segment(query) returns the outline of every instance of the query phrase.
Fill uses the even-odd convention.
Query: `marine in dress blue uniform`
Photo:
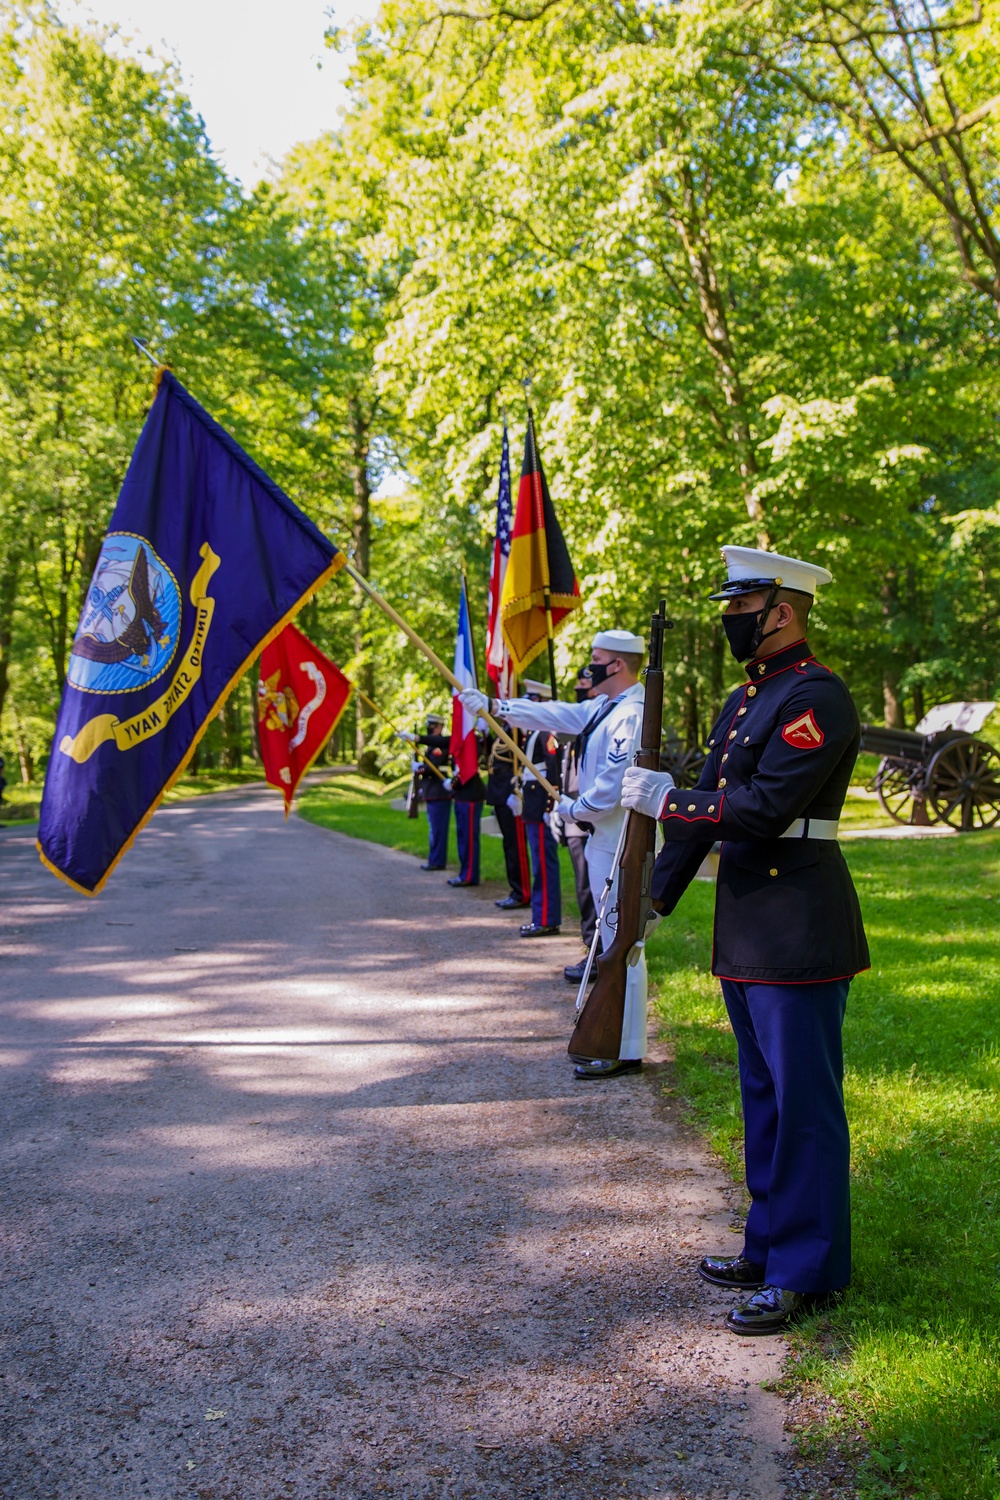
[[[737,1333],[775,1332],[847,1285],[850,1274],[849,1139],[843,1096],[842,1026],[851,978],[870,964],[858,899],[837,840],[837,826],[859,748],[861,725],[844,681],[816,659],[805,638],[805,622],[817,583],[832,581],[826,568],[755,549],[726,547],[728,582],[713,598],[727,600],[723,621],[734,657],[746,661],[746,679],[729,697],[710,735],[708,761],[694,789],[668,788],[660,773],[629,769],[623,788],[623,804],[660,817],[665,842],[655,866],[652,895],[657,909],[669,915],[713,844],[721,839],[712,957],[738,1045],[750,1206],[742,1254],[732,1260],[706,1256],[698,1270],[706,1280],[752,1294],[728,1314],[727,1325]]]
[[[523,821],[508,804],[515,793],[515,774],[513,753],[499,738],[491,741],[487,767],[486,800],[492,808],[501,834],[509,891],[507,896],[496,901],[495,905],[503,910],[520,909],[530,904],[531,876],[530,856]],[[517,738],[518,733],[515,729],[512,734]]]
[[[460,782],[455,778],[452,785],[452,797],[454,805],[459,872],[447,882],[452,886],[478,886],[480,881],[481,824],[483,805],[486,799],[486,787],[478,771],[464,782]]]
[[[429,828],[429,845],[427,861],[419,867],[426,871],[444,870],[447,866],[448,837],[452,800],[452,788],[450,779],[443,780],[422,762],[418,773],[418,793],[426,806]],[[442,734],[444,719],[438,715],[428,715],[426,733],[416,737],[415,743],[423,748],[427,760],[447,777],[451,766],[450,751],[450,738]]]
[[[549,795],[535,777],[523,767],[520,774],[522,807],[521,815],[530,851],[533,876],[531,891],[532,921],[519,929],[521,938],[559,934],[561,920],[561,885],[558,844],[548,821]],[[555,785],[559,783],[560,758],[558,742],[550,731],[536,730],[529,734],[525,748],[526,757]],[[533,702],[551,702],[551,688],[542,682],[526,679],[523,685],[525,698]]]

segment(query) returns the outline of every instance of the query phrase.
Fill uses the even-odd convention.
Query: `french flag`
[[[457,690],[453,689],[450,750],[459,783],[465,783],[478,772],[478,745],[475,734],[476,716],[465,709],[459,700]],[[463,576],[461,588],[453,671],[463,689],[478,687],[466,584]]]

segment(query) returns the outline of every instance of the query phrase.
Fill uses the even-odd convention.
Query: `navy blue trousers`
[[[480,837],[482,810],[482,803],[457,801],[454,803],[459,864],[459,877],[464,884],[477,886],[480,882]]]
[[[524,822],[530,850],[533,874],[531,897],[532,903],[532,922],[539,926],[558,926],[561,922],[561,896],[558,846],[547,823]]]
[[[429,827],[429,849],[427,863],[430,867],[443,869],[447,866],[449,821],[452,803],[450,799],[427,800],[426,805]]]
[[[511,896],[520,903],[526,903],[529,899],[531,884],[531,867],[523,818],[517,818],[505,804],[493,804],[493,811],[501,832],[507,876]]]
[[[765,1267],[766,1282],[784,1289],[806,1293],[826,1293],[848,1285],[850,1274],[849,1135],[843,1097],[842,1030],[850,979],[808,984],[763,984],[721,979],[723,994],[738,1045],[745,1132],[746,1181],[752,1202],[745,1229],[745,1257]]]

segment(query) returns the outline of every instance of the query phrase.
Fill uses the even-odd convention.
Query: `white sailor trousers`
[[[628,969],[622,1039],[618,1058],[624,1060],[642,1059],[647,1051],[647,1007],[648,985],[646,959],[644,949],[638,962]],[[614,862],[615,848],[605,848],[592,835],[588,839],[585,851],[591,889],[596,909],[600,911],[606,882]],[[607,952],[614,939],[618,877],[616,873],[600,925],[602,949]]]

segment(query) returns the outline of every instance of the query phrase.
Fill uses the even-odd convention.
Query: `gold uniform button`
[[[746,735],[743,742],[744,744],[748,743],[749,739],[749,735]]]
[[[728,752],[722,755],[720,764],[728,760]]]
[[[747,696],[752,698],[756,693],[757,689],[755,685],[750,685],[747,689]]]
[[[716,740],[712,739],[711,738],[708,742],[710,748],[714,746]]]
[[[696,804],[688,804],[687,811],[692,812],[696,810]]]
[[[723,777],[719,779],[718,785],[720,789],[726,786],[726,778]]]
[[[671,803],[668,810],[672,812],[677,810],[677,803]]]
[[[745,705],[740,707],[738,711],[738,716],[744,716],[747,710]]]
[[[778,874],[777,868],[771,868],[769,873],[772,877],[776,877]]]
[[[737,733],[736,729],[729,732],[729,738],[730,740],[735,738]]]
[[[763,675],[766,671],[766,664],[761,664],[758,668],[759,675]]]
[[[714,813],[715,809],[715,805],[709,805],[707,811],[710,813]]]

